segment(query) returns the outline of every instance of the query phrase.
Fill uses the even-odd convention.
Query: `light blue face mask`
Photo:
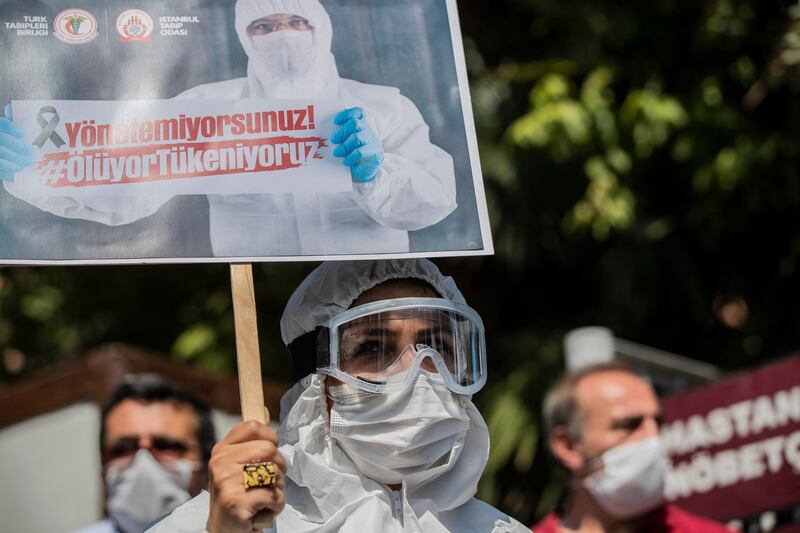
[[[168,467],[162,466],[146,449],[140,449],[136,454],[131,464],[126,468],[116,468],[112,465],[106,469],[105,477],[107,494],[106,508],[110,518],[123,533],[140,533],[154,520],[168,513],[191,498],[188,492],[193,472],[198,469],[199,464],[188,460],[171,460]]]

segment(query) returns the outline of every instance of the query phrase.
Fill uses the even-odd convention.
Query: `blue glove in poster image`
[[[0,264],[80,264],[289,261],[335,259],[485,255],[493,250],[455,0],[185,0],[178,2],[87,0],[78,4],[62,0],[0,1],[0,103],[5,112],[0,119]]]

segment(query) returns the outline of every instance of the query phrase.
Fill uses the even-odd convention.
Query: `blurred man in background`
[[[546,395],[543,414],[548,443],[553,457],[569,474],[568,495],[564,506],[533,527],[536,533],[576,532],[587,533],[619,532],[675,533],[724,533],[730,530],[714,522],[688,513],[664,501],[664,483],[669,461],[660,441],[661,413],[658,400],[652,387],[631,370],[620,363],[603,363],[586,367],[566,375],[555,384]]]
[[[106,495],[105,507],[108,518],[81,530],[76,533],[141,533],[147,525],[197,494],[206,486],[208,481],[207,466],[215,440],[214,430],[208,408],[192,394],[152,374],[128,375],[111,394],[103,410],[100,443]]]

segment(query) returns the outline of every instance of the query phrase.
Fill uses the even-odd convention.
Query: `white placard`
[[[282,13],[279,4],[224,0],[150,3],[133,9],[126,0],[83,0],[79,9],[66,0],[47,0],[50,11],[22,2],[0,10],[0,24],[7,29],[0,69],[0,91],[14,101],[13,120],[29,144],[37,141],[35,169],[0,175],[0,264],[111,264],[282,261],[483,255],[493,253],[493,249],[456,0],[304,0],[291,5],[297,24],[291,32],[311,32],[307,58],[289,51],[289,42],[308,44],[309,33],[287,33],[292,39],[263,39],[267,27],[252,23]],[[314,146],[315,138],[331,139],[334,115],[354,106],[362,109],[347,146],[341,150],[353,169],[332,154],[338,145]],[[291,119],[265,133],[233,132],[235,114],[292,111]],[[313,106],[315,131],[300,129],[310,121],[309,106]],[[253,168],[253,154],[263,158],[263,168]],[[275,168],[288,157],[296,168]],[[99,140],[110,140],[113,146],[94,146]],[[272,30],[291,31],[284,24]],[[291,137],[288,144],[274,137]]]
[[[147,195],[281,193],[312,191],[323,193],[352,191],[351,175],[340,158],[334,157],[331,139],[336,127],[332,118],[346,106],[338,100],[250,100],[236,101],[193,100],[111,101],[14,101],[13,106],[14,119],[33,148],[35,164],[25,171],[17,174],[13,183],[5,186],[19,196],[68,196],[76,198]]]

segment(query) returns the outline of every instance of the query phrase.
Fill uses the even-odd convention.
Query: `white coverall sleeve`
[[[151,525],[146,529],[146,533],[173,533],[177,532],[186,533],[205,533],[210,507],[210,498],[208,492],[204,490],[199,495],[186,502],[158,521]]]
[[[155,523],[150,525],[145,533],[208,533],[206,526],[209,514],[210,502],[210,497],[207,491],[203,490],[200,494],[177,508],[171,513]],[[263,529],[261,533],[276,533],[277,527]]]
[[[372,219],[385,226],[402,230],[418,230],[432,225],[442,220],[457,208],[455,177],[453,161],[450,155],[430,141],[428,127],[416,106],[407,98],[398,94],[398,105],[393,106],[392,115],[384,124],[377,124],[377,133],[384,145],[385,159],[375,179],[365,183],[354,183],[355,200]],[[367,109],[367,120],[371,119]]]
[[[170,196],[136,196],[114,197],[96,197],[89,199],[79,199],[68,196],[32,196],[22,193],[17,193],[12,184],[6,184],[6,188],[9,193],[42,210],[64,218],[79,219],[101,223],[110,226],[117,226],[127,224],[153,214],[172,197]]]

